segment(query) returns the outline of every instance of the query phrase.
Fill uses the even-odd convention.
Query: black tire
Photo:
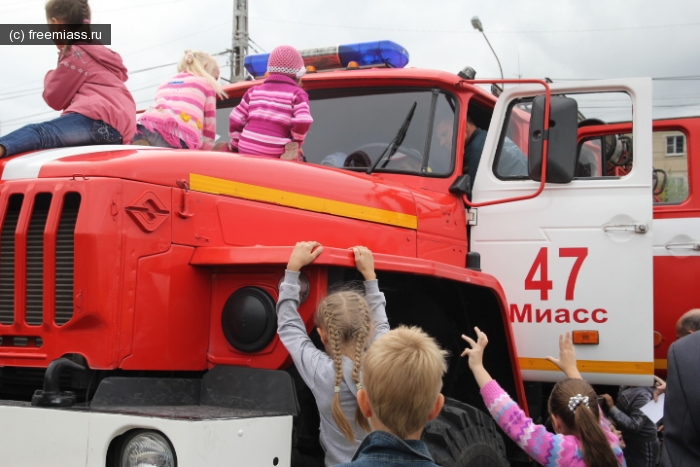
[[[506,467],[510,465],[506,457],[505,444],[494,422],[489,415],[471,406],[446,397],[445,406],[438,417],[427,424],[422,437],[437,464],[443,467]]]

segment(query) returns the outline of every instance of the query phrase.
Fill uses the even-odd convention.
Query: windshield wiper
[[[395,154],[405,138],[407,131],[412,119],[417,105],[417,101],[414,102],[405,119],[401,127],[394,138],[384,150],[378,158],[367,171],[367,174],[371,174],[383,158],[385,153],[389,150],[389,154],[381,168],[385,168],[393,155]]]

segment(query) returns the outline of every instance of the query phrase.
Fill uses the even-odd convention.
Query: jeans
[[[139,145],[145,145],[144,142],[147,142],[151,146],[170,148],[177,148],[167,142],[160,133],[148,130],[145,126],[137,123],[136,133],[133,138],[132,144]],[[180,148],[184,149],[188,149],[188,145],[184,140],[180,139]]]
[[[114,144],[122,144],[122,135],[110,125],[100,120],[95,120],[76,113],[70,113],[49,121],[25,126],[0,138],[0,143],[5,149],[5,156],[40,149],[56,148],[85,145]]]

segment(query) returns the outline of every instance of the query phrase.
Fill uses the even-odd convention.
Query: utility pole
[[[249,41],[248,28],[248,11],[247,4],[248,0],[234,0],[233,34],[232,37],[232,47],[230,51],[230,82],[237,82],[245,79],[244,59],[248,54]]]

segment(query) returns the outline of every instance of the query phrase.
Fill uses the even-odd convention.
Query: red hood
[[[89,179],[101,177],[132,180],[152,184],[177,188],[182,180],[191,183],[193,178],[213,178],[224,184],[231,182],[288,193],[379,209],[413,217],[417,215],[413,192],[402,184],[373,175],[351,172],[317,165],[219,152],[171,150],[138,146],[91,146],[55,149],[34,152],[24,155],[0,159],[0,169],[2,173],[2,183],[26,183],[38,178],[72,178]]]

